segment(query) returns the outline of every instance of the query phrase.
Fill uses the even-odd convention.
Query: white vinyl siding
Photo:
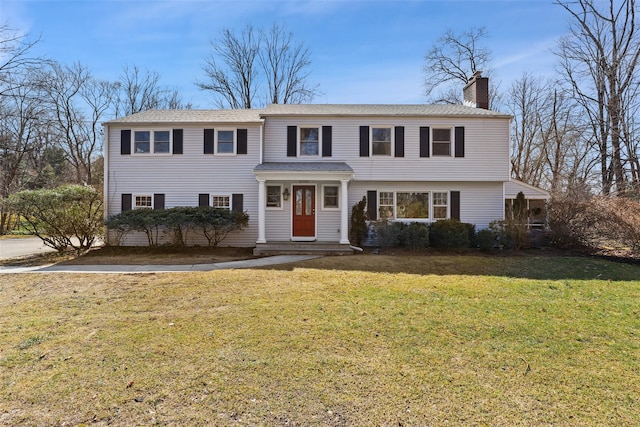
[[[308,157],[286,157],[287,149],[287,126],[332,126],[332,156],[327,158],[319,157],[312,161],[346,162],[354,169],[356,180],[397,181],[508,181],[510,172],[509,143],[509,120],[505,118],[454,118],[360,117],[308,117],[266,117],[264,133],[264,162],[299,162],[310,161]],[[360,157],[359,146],[360,126],[383,127],[390,125],[404,127],[404,157],[378,156]],[[442,156],[420,157],[419,146],[419,129],[422,125],[434,128],[454,128],[462,125],[465,129],[465,157]],[[453,154],[454,145],[452,141],[451,149]]]
[[[233,246],[250,247],[254,246],[258,233],[258,188],[253,169],[260,161],[260,127],[256,125],[234,124],[232,128],[246,128],[248,133],[248,154],[240,156],[208,156],[203,154],[203,128],[216,128],[216,123],[196,126],[171,125],[172,128],[183,129],[183,154],[179,156],[129,156],[120,154],[120,129],[137,130],[136,126],[122,125],[108,127],[108,181],[107,185],[108,197],[107,207],[109,216],[121,212],[121,197],[122,193],[137,194],[165,194],[165,208],[180,206],[198,206],[198,194],[222,195],[243,194],[243,210],[249,214],[249,225],[239,232],[234,232],[221,242],[221,246]],[[148,245],[146,237],[141,234],[129,236],[125,244],[130,245]],[[194,240],[196,233],[189,233],[190,244],[206,245],[206,240]],[[140,129],[148,130],[150,126],[140,127]],[[222,129],[228,126],[217,126]]]

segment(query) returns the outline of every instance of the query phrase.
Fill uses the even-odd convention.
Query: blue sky
[[[78,0],[72,1],[0,0],[0,20],[35,37],[42,36],[37,52],[66,64],[77,62],[87,65],[98,78],[116,80],[126,64],[161,73],[161,84],[180,90],[185,101],[193,102],[194,108],[213,108],[211,96],[195,87],[194,82],[204,77],[202,67],[211,50],[210,41],[217,38],[224,27],[239,30],[248,25],[267,28],[274,23],[283,24],[311,49],[312,65],[311,81],[318,84],[323,94],[314,100],[318,103],[422,103],[426,100],[422,89],[424,56],[429,48],[445,30],[463,31],[473,26],[485,26],[489,34],[486,44],[492,50],[495,75],[504,90],[524,72],[550,77],[554,72],[554,58],[550,51],[559,37],[566,33],[567,17],[551,0],[458,1],[454,0],[389,1],[355,0],[244,1],[240,0],[216,1]]]

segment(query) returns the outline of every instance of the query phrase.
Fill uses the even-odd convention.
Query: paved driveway
[[[5,238],[0,239],[0,259],[6,259],[39,254],[49,252],[55,252],[55,250],[45,246],[42,241],[42,240],[36,237],[30,237],[10,238],[5,237]]]

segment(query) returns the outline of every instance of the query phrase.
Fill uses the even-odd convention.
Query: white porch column
[[[259,185],[258,192],[258,238],[256,242],[258,244],[262,243],[266,243],[266,221],[265,217],[266,211],[266,180],[258,178],[257,180]]]
[[[340,244],[349,244],[350,242],[348,236],[349,223],[348,216],[348,180],[346,179],[341,180],[340,199],[341,220],[340,235]]]

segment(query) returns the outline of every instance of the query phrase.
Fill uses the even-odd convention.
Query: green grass
[[[640,266],[573,257],[369,256],[325,258],[267,269],[180,274],[108,275],[0,275],[0,425],[355,425],[617,425],[637,425],[640,412]]]

